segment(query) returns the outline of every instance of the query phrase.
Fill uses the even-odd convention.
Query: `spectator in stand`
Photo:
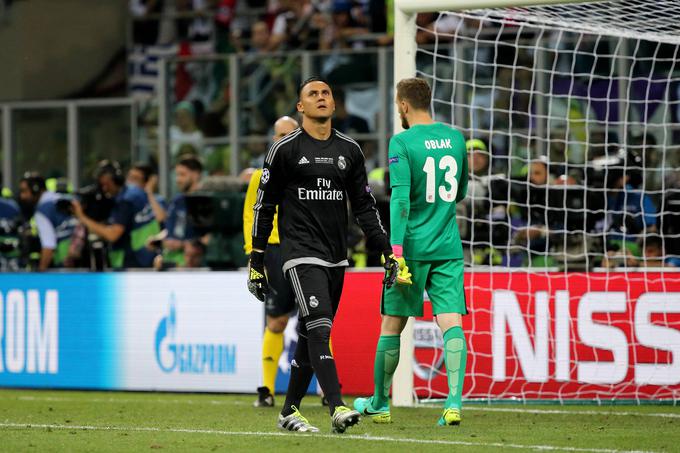
[[[319,45],[320,30],[315,22],[315,17],[319,12],[310,0],[280,0],[280,10],[273,24],[269,50],[298,49],[313,50],[318,49]]]
[[[155,218],[145,192],[137,186],[125,184],[125,176],[120,166],[116,161],[105,160],[99,163],[96,175],[97,182],[101,191],[109,197],[114,199],[114,206],[106,223],[98,222],[87,216],[78,200],[72,200],[74,216],[86,227],[89,232],[98,236],[110,244],[109,259],[112,269],[126,268],[151,267],[154,256],[152,252],[146,249],[146,243],[148,238],[160,232],[160,227]]]
[[[267,23],[263,21],[256,21],[251,27],[251,31],[249,53],[256,54],[267,52],[269,48],[271,35]]]
[[[214,3],[217,3],[215,14],[216,42],[215,49],[216,53],[229,53],[232,51],[231,28],[232,22],[235,16],[237,0],[213,0]]]
[[[28,172],[21,178],[19,186],[19,196],[21,203],[30,208],[34,213],[31,223],[36,225],[40,244],[40,256],[37,271],[41,272],[45,271],[50,267],[62,267],[68,255],[71,238],[77,222],[74,217],[57,209],[57,201],[63,198],[58,194],[47,191],[45,178],[34,172]]]
[[[541,267],[554,266],[554,260],[549,256],[550,246],[551,230],[555,228],[547,217],[549,202],[548,186],[551,181],[546,157],[532,160],[528,167],[528,183],[526,187],[526,198],[518,200],[523,214],[523,225],[516,229],[513,236],[513,243],[527,249],[524,265]]]
[[[151,165],[143,163],[136,163],[129,169],[127,177],[127,184],[136,186],[145,191],[150,206],[158,223],[162,225],[165,221],[167,215],[165,199],[162,196],[155,193],[158,182],[158,176]]]
[[[17,271],[20,267],[19,244],[19,234],[18,227],[23,220],[19,206],[11,197],[11,191],[3,187],[0,199],[0,272],[11,271]]]
[[[366,120],[358,116],[348,112],[346,106],[346,99],[345,92],[341,89],[337,89],[334,93],[334,98],[336,102],[336,107],[335,114],[333,118],[333,124],[334,128],[343,133],[352,135],[369,133],[370,131],[368,124]]]
[[[173,198],[169,206],[166,224],[166,237],[163,241],[163,262],[173,263],[177,266],[184,266],[184,243],[197,237],[187,218],[186,195],[199,189],[203,166],[200,160],[195,157],[185,157],[175,165],[175,182],[180,193]]]
[[[132,32],[133,43],[144,46],[155,45],[158,41],[160,22],[159,18],[149,18],[149,16],[158,15],[162,13],[164,5],[164,0],[129,0],[129,9],[131,14],[134,19]]]
[[[473,138],[466,141],[469,174],[468,179],[468,195],[465,200],[457,205],[457,210],[462,209],[461,214],[457,215],[462,238],[474,242],[473,247],[474,261],[479,264],[488,262],[488,255],[490,251],[489,226],[489,211],[491,204],[488,197],[489,193],[487,179],[489,158],[486,144],[482,140]]]
[[[382,46],[387,46],[392,44],[394,31],[394,0],[369,0],[368,7],[368,14],[370,18],[371,29],[371,33],[379,35],[375,43]]]
[[[204,266],[204,260],[206,252],[206,245],[198,239],[192,239],[194,240],[185,241],[184,246],[184,268],[198,268]]]
[[[466,142],[466,146],[468,153],[468,167],[470,171],[468,186],[468,198],[471,208],[473,203],[477,215],[482,214],[489,209],[488,202],[488,182],[482,179],[489,175],[489,163],[490,157],[486,143],[482,140],[473,138]]]
[[[640,237],[638,240],[638,246],[642,253],[642,258],[638,262],[639,267],[675,267],[677,261],[667,258],[665,253],[663,237],[657,234],[651,234],[649,235]]]
[[[178,270],[204,267],[205,265],[206,245],[199,239],[192,239],[184,242],[182,251],[183,255],[183,260],[181,265],[176,262],[164,260],[162,255],[158,255],[154,260],[154,269],[159,270],[163,270],[174,269]]]
[[[608,268],[623,267],[644,267],[649,268],[676,267],[680,262],[676,259],[666,256],[664,245],[664,238],[656,234],[650,234],[639,238],[636,244],[642,255],[636,257],[630,250],[626,248],[614,250],[608,250],[602,262],[602,267]]]
[[[453,35],[462,24],[460,23],[461,19],[454,15],[445,14],[441,16],[437,13],[420,13],[416,18],[418,29],[416,33],[416,40],[419,45],[424,45],[432,43],[436,41],[441,42],[453,40]]]
[[[680,172],[671,172],[666,178],[664,192],[662,195],[662,209],[657,228],[663,236],[666,241],[666,252],[675,259],[680,260]]]
[[[180,148],[184,145],[190,145],[200,152],[203,145],[203,135],[196,123],[195,113],[195,109],[192,103],[187,101],[181,101],[175,108],[175,124],[170,129],[170,145],[172,156],[177,158]]]
[[[363,45],[358,42],[352,42],[352,38],[361,35],[366,35],[369,33],[368,22],[368,18],[364,16],[362,7],[355,2],[350,0],[334,0],[332,8],[332,21],[327,26],[323,35],[321,49],[358,47]]]
[[[599,227],[606,235],[605,253],[611,250],[618,251],[622,254],[624,248],[634,256],[642,256],[637,242],[638,237],[657,232],[656,226],[658,214],[656,206],[650,197],[641,190],[638,185],[642,180],[637,168],[641,166],[639,157],[631,153],[627,156],[619,156],[617,163],[611,163],[606,170],[605,186],[609,189],[606,217]]]

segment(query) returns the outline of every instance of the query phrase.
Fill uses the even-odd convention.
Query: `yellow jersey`
[[[253,209],[257,198],[257,193],[262,173],[262,169],[257,169],[252,175],[248,187],[245,200],[243,214],[244,251],[249,255],[252,250],[252,230],[254,219],[254,213]],[[270,244],[280,244],[278,229],[278,214],[275,214],[273,221],[273,227],[268,242]]]

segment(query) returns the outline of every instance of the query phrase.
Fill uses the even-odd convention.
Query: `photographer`
[[[19,225],[21,222],[21,213],[18,205],[14,200],[3,196],[0,199],[0,271],[14,271],[18,270],[20,266],[19,255]]]
[[[167,215],[165,199],[161,196],[154,193],[158,184],[158,176],[153,167],[148,164],[138,162],[131,167],[127,174],[127,184],[136,186],[145,191],[148,201],[156,219],[159,224],[164,224]]]
[[[125,267],[151,267],[154,254],[145,248],[146,239],[160,231],[159,225],[150,206],[145,192],[137,186],[125,185],[125,176],[119,164],[114,161],[105,160],[99,164],[96,174],[97,184],[102,193],[115,202],[106,223],[98,222],[86,214],[79,200],[72,201],[74,215],[87,229],[90,233],[98,236],[111,245],[109,253],[109,260],[111,267],[117,269]]]
[[[201,178],[203,167],[199,159],[192,157],[185,157],[178,162],[175,167],[175,181],[180,193],[172,199],[169,206],[166,224],[167,235],[163,242],[163,260],[181,266],[185,265],[184,248],[184,243],[197,237],[192,227],[188,222],[187,216],[186,195],[198,190]]]
[[[522,248],[525,252],[524,266],[547,267],[556,265],[550,253],[551,248],[556,238],[556,230],[562,230],[561,226],[550,221],[549,210],[549,187],[552,183],[548,165],[547,157],[541,157],[531,161],[527,169],[527,184],[523,184],[524,189],[519,200],[522,216],[522,225],[517,225],[512,238],[513,244]]]
[[[19,196],[20,202],[24,207],[26,212],[33,212],[32,223],[36,226],[40,244],[40,256],[36,271],[43,272],[51,266],[56,267],[63,266],[68,254],[72,234],[77,223],[72,216],[62,212],[57,207],[58,201],[62,198],[59,194],[47,191],[45,178],[34,172],[26,172],[20,181],[19,188]]]
[[[657,231],[656,227],[658,214],[657,208],[651,197],[642,190],[641,158],[634,153],[621,151],[617,157],[606,163],[604,182],[607,189],[607,210],[605,218],[600,222],[599,229],[606,233],[605,253],[613,251],[623,254],[629,253],[636,257],[642,256],[642,251],[638,243],[638,238]]]

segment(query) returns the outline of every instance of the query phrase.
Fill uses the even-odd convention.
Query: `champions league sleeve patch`
[[[266,184],[269,180],[270,175],[269,170],[270,169],[265,168],[262,173],[261,179],[261,183],[264,184]]]
[[[394,156],[389,158],[389,164],[397,163],[399,162],[399,158],[398,156]]]

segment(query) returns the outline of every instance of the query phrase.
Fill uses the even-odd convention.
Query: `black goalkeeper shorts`
[[[345,271],[345,267],[328,267],[306,264],[300,264],[288,270],[287,276],[294,290],[298,307],[299,317],[301,321],[298,325],[299,333],[306,334],[308,328],[322,324],[330,327],[338,308],[343,288]]]
[[[278,317],[289,314],[295,310],[295,295],[289,282],[284,276],[282,268],[282,262],[280,246],[271,244],[266,248],[264,261],[270,290],[265,299],[265,314],[272,317]]]

